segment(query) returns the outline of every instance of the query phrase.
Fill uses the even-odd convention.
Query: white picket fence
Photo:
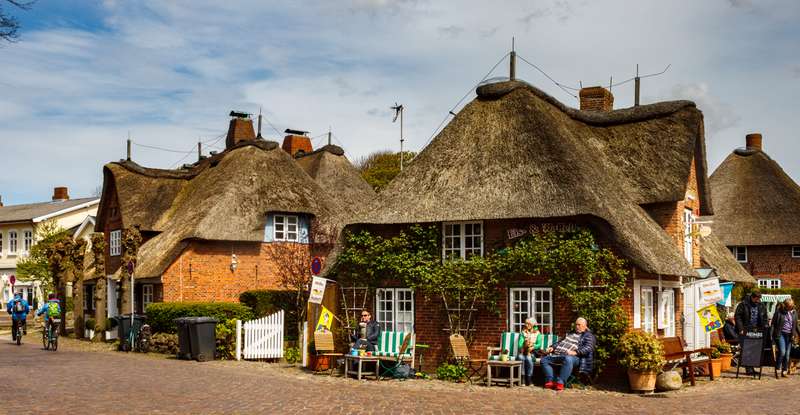
[[[283,357],[284,349],[284,311],[282,310],[274,314],[259,319],[248,321],[244,323],[237,319],[236,327],[236,359],[277,359]]]

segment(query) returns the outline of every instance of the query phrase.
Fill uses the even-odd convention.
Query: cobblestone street
[[[10,414],[33,413],[404,413],[560,413],[719,413],[723,404],[730,413],[764,413],[766,409],[775,414],[797,412],[800,375],[777,381],[767,376],[760,381],[727,378],[669,394],[644,397],[614,392],[569,390],[559,393],[531,387],[508,389],[445,383],[436,381],[358,381],[326,376],[312,375],[284,365],[249,362],[215,362],[201,363],[181,361],[157,355],[140,355],[109,352],[104,345],[94,345],[65,339],[57,352],[45,352],[34,341],[38,337],[29,335],[22,346],[12,345],[5,335],[0,342],[0,369],[6,377],[3,393],[3,411]]]

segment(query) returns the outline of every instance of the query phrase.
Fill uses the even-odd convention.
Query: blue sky
[[[508,51],[513,35],[520,55],[544,69],[550,76],[569,86],[603,84],[632,77],[637,63],[643,75],[671,67],[664,75],[643,80],[642,103],[673,99],[693,99],[705,115],[709,165],[713,170],[751,132],[763,132],[765,150],[796,180],[800,179],[797,104],[800,87],[800,1],[742,0],[605,2],[552,0],[495,2],[471,1],[356,0],[336,2],[226,1],[113,1],[39,0],[30,11],[11,10],[23,23],[20,42],[0,46],[0,152],[4,166],[0,179],[0,195],[6,205],[48,200],[54,186],[68,186],[73,197],[91,195],[101,184],[101,165],[124,157],[127,134],[134,140],[133,159],[145,166],[168,168],[193,160],[194,154],[155,150],[138,144],[190,153],[200,139],[208,150],[219,150],[231,108],[256,113],[261,107],[265,115],[264,136],[278,141],[286,127],[311,131],[312,137],[326,133],[329,127],[352,160],[377,150],[398,148],[398,126],[391,122],[390,104],[405,104],[406,147],[417,152],[424,146],[449,110]],[[519,62],[517,75],[574,107],[577,101],[528,65]],[[613,89],[617,109],[632,105],[633,90],[631,83]],[[491,76],[506,75],[508,63],[502,62]]]

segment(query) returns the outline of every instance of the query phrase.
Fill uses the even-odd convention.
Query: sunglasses
[[[368,317],[371,315],[369,314],[362,314],[361,317]]]

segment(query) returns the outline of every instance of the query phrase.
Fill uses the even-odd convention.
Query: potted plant
[[[731,345],[726,342],[721,342],[716,345],[717,350],[720,352],[720,358],[722,363],[721,368],[722,371],[725,371],[731,368],[733,355]]]
[[[85,338],[91,340],[94,338],[94,332],[96,327],[96,323],[95,319],[91,318],[89,318],[85,320],[84,325],[85,326],[84,335]]]
[[[711,371],[714,378],[719,377],[721,373],[722,363],[722,359],[720,358],[721,354],[717,347],[715,347],[710,350],[710,354],[709,358],[711,359]]]
[[[657,376],[665,364],[663,347],[660,341],[652,334],[640,331],[631,331],[622,336],[618,346],[619,364],[627,369],[631,391],[637,392],[652,392],[655,388]]]

